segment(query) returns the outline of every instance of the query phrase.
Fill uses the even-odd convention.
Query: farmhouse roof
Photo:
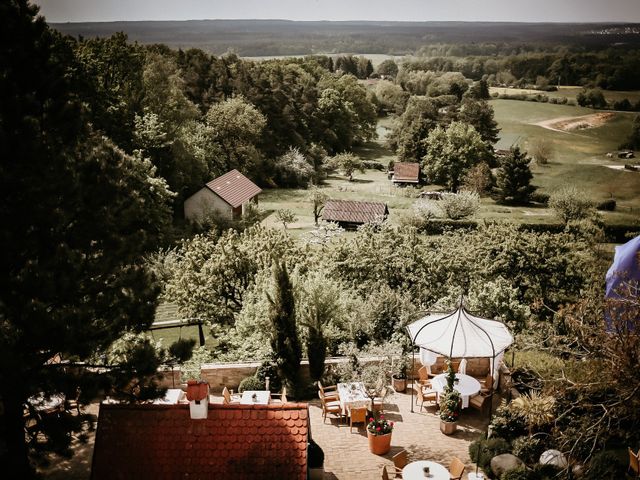
[[[398,182],[414,183],[418,183],[419,179],[419,164],[411,162],[399,162],[394,165],[394,170],[393,181]]]
[[[379,220],[389,213],[386,204],[377,202],[367,202],[344,200],[330,200],[325,203],[323,214],[323,220],[335,222],[362,223],[367,223]]]
[[[92,479],[172,478],[299,479],[307,479],[307,447],[309,439],[309,420],[307,404],[289,403],[274,405],[231,405],[209,404],[208,419],[194,420],[190,418],[189,405],[101,405],[92,468]]]
[[[221,176],[214,179],[206,184],[206,187],[222,198],[226,202],[234,208],[239,206],[259,194],[262,190],[250,180],[238,171],[234,169]]]

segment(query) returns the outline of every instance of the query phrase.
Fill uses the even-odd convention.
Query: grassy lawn
[[[538,186],[541,192],[550,193],[562,185],[572,183],[589,192],[594,200],[598,202],[614,197],[618,200],[617,212],[602,212],[605,221],[610,224],[637,222],[640,209],[640,173],[612,169],[608,167],[625,163],[616,158],[610,159],[605,156],[607,152],[615,151],[630,131],[634,113],[616,113],[612,120],[596,128],[570,132],[554,131],[535,124],[550,119],[592,114],[594,110],[582,107],[510,100],[491,100],[503,136],[514,139],[515,143],[526,149],[537,139],[544,138],[552,142],[554,154],[550,163],[544,166],[532,165],[534,176],[533,184]],[[394,187],[383,171],[367,170],[364,174],[356,173],[353,182],[338,174],[329,177],[321,188],[332,198],[383,202],[389,206],[391,223],[397,224],[400,216],[407,212],[415,200],[409,197],[407,189]],[[307,191],[303,189],[273,189],[262,192],[259,206],[269,214],[263,224],[283,229],[274,212],[279,209],[291,209],[299,219],[287,228],[293,236],[303,235],[315,227],[311,203],[306,200]],[[531,206],[509,206],[499,205],[489,198],[484,198],[477,219],[534,223],[556,222],[552,212],[546,208]],[[396,156],[382,144],[392,121],[386,117],[378,122],[378,139],[355,150],[362,159],[376,161],[385,165]]]
[[[502,133],[518,139],[516,143],[526,150],[534,141],[543,137],[553,144],[554,154],[551,162],[545,166],[531,165],[534,176],[533,183],[538,186],[541,192],[550,193],[562,185],[571,183],[589,192],[594,200],[599,202],[613,196],[619,201],[618,211],[604,214],[607,223],[621,223],[637,220],[640,209],[640,173],[612,169],[610,166],[623,165],[624,161],[606,158],[607,152],[615,152],[630,132],[634,113],[615,113],[613,119],[597,128],[568,132],[553,131],[535,124],[542,121],[560,117],[568,117],[592,114],[594,110],[582,107],[509,100],[492,100],[491,102]]]
[[[583,91],[583,87],[577,86],[560,86],[556,92],[545,92],[537,90],[514,88],[490,87],[490,93],[507,94],[512,95],[516,94],[533,95],[537,95],[539,94],[547,96],[549,98],[565,98],[575,101],[578,94]],[[632,103],[634,103],[640,100],[640,91],[615,91],[603,90],[603,94],[608,102],[612,102],[626,98]]]

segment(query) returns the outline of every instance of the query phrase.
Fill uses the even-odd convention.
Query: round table
[[[464,408],[468,408],[469,401],[469,397],[475,395],[480,391],[481,387],[480,383],[475,378],[465,374],[456,373],[456,378],[460,381],[454,385],[454,389],[461,393],[462,407]],[[442,393],[447,383],[447,374],[443,373],[436,376],[431,380],[432,388],[439,393]]]
[[[417,461],[407,464],[402,470],[402,478],[406,480],[450,480],[449,471],[444,466],[432,461]],[[430,472],[430,476],[426,477],[423,471],[424,467],[429,467]]]

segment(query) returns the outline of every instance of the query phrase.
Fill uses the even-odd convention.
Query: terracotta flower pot
[[[391,447],[391,442],[392,432],[384,435],[373,435],[371,432],[367,431],[368,438],[370,451],[374,454],[379,455],[383,455],[389,452]]]
[[[450,435],[454,433],[456,431],[457,427],[457,422],[446,422],[442,420],[440,422],[440,428],[442,432],[446,435]]]

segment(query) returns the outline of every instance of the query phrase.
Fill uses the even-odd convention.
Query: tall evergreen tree
[[[31,474],[24,429],[23,406],[30,395],[63,391],[68,380],[64,373],[44,364],[58,352],[65,357],[85,358],[118,337],[124,329],[141,330],[152,321],[158,291],[150,274],[140,261],[142,254],[158,245],[158,240],[170,221],[168,202],[171,196],[164,181],[155,177],[150,163],[125,154],[108,140],[93,133],[71,83],[74,73],[68,61],[73,55],[69,44],[61,41],[26,0],[11,0],[0,3],[0,16],[3,20],[0,38],[0,221],[3,225],[0,235],[1,258],[0,299],[0,389],[4,410],[2,418],[6,449],[2,468],[16,478],[29,478]]]
[[[531,185],[530,182],[533,177],[529,165],[531,160],[526,154],[526,152],[521,152],[519,147],[512,147],[509,154],[503,160],[497,174],[497,184],[500,201],[507,203],[527,203],[531,194],[535,191],[536,187]]]
[[[275,292],[273,297],[269,296],[270,307],[269,318],[272,330],[271,335],[271,344],[279,374],[294,398],[298,395],[298,389],[300,385],[300,363],[302,356],[302,350],[296,325],[295,302],[291,280],[284,264],[276,263],[274,267],[274,274]]]

